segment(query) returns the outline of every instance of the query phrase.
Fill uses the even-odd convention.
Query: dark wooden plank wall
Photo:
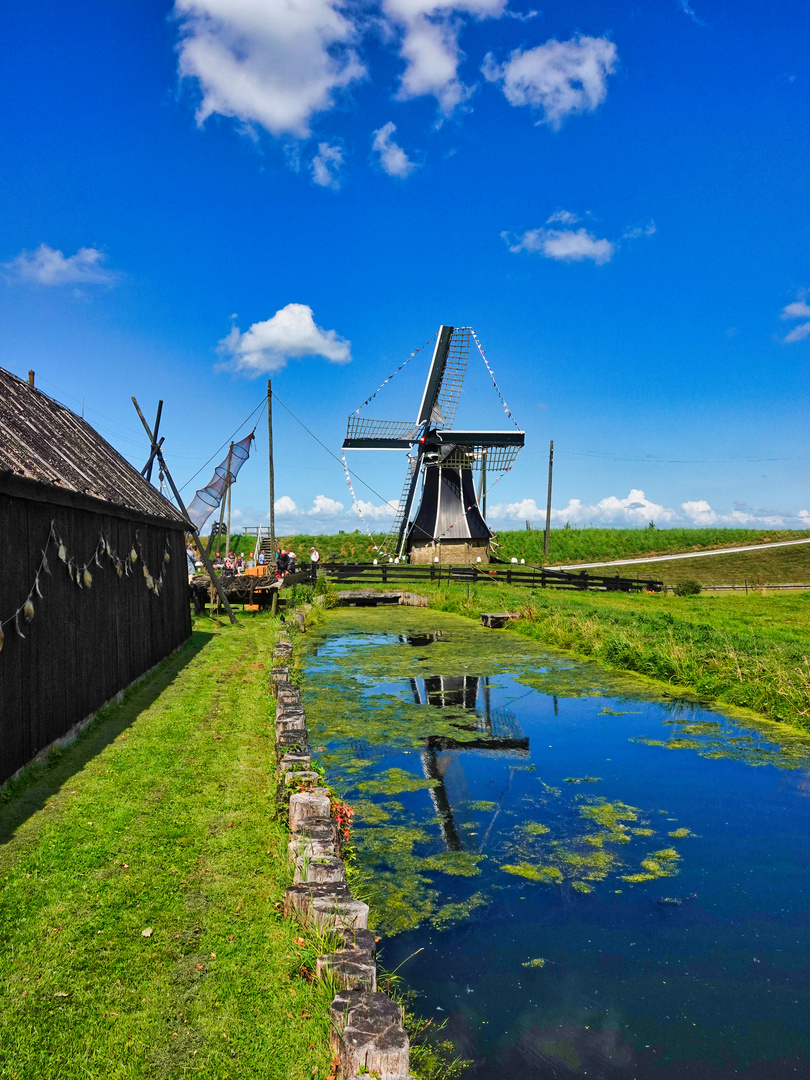
[[[25,600],[34,581],[52,520],[69,553],[82,563],[91,560],[101,532],[126,561],[137,537],[152,574],[160,576],[167,539],[171,549],[160,597],[147,590],[140,556],[130,575],[119,578],[108,556],[100,556],[101,566],[88,562],[93,579],[91,588],[79,588],[70,577],[53,543],[47,552],[51,574],[40,575],[41,600],[34,594],[35,617],[29,625],[20,619],[25,640],[18,636],[12,623],[3,627],[5,638],[0,655],[0,783],[185,641],[191,632],[183,532],[75,508],[47,504],[0,494],[0,622],[10,617]]]

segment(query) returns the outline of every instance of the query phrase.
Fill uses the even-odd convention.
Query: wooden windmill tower
[[[472,431],[452,430],[468,361],[471,329],[441,325],[416,420],[406,421],[383,421],[360,417],[360,410],[350,416],[343,449],[406,450],[408,457],[408,467],[395,520],[391,530],[392,552],[399,556],[408,553],[412,562],[459,562],[488,561],[491,532],[485,521],[487,476],[508,471],[524,443],[524,431]],[[421,495],[416,512],[411,514],[420,481]],[[473,471],[480,473],[479,493],[475,491]]]

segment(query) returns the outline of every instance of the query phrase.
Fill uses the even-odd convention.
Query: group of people
[[[217,551],[213,560],[213,566],[216,571],[232,574],[244,574],[246,567],[242,554],[236,555],[234,551],[229,551],[223,560],[221,551]],[[280,578],[296,572],[297,564],[296,553],[282,547],[275,554],[275,561],[276,576]],[[189,581],[194,576],[201,564],[192,544],[188,543],[186,552],[187,557]],[[314,546],[310,550],[310,567],[316,567],[320,560],[320,554]],[[273,565],[260,550],[257,557],[257,562],[259,566]]]

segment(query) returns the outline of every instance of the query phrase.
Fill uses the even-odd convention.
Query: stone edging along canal
[[[330,1009],[332,1051],[338,1060],[338,1080],[359,1080],[357,1073],[372,1074],[383,1080],[409,1080],[409,1039],[403,1027],[402,1007],[377,989],[376,944],[368,926],[369,906],[351,895],[341,854],[342,831],[332,812],[331,791],[320,785],[323,777],[312,769],[305,715],[299,688],[289,680],[293,646],[288,635],[278,635],[274,648],[270,687],[276,700],[275,741],[279,812],[288,812],[290,835],[288,851],[294,870],[294,884],[286,889],[283,906],[284,916],[338,937],[339,950],[317,957],[316,976],[331,979],[338,990]],[[304,615],[297,617],[302,630]]]

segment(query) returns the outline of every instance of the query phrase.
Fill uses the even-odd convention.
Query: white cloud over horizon
[[[106,256],[95,247],[80,248],[75,255],[66,257],[61,250],[54,249],[44,243],[32,251],[24,251],[2,266],[9,277],[15,280],[49,286],[97,284],[108,285],[114,283],[115,275],[103,266]]]
[[[607,77],[615,72],[617,61],[616,45],[605,37],[576,36],[566,42],[552,39],[529,50],[515,49],[503,64],[498,64],[492,53],[487,54],[481,71],[486,80],[500,85],[508,102],[515,107],[526,106],[540,113],[538,124],[546,123],[557,131],[568,116],[593,111],[607,98]]]
[[[315,324],[312,310],[308,305],[290,303],[263,322],[254,323],[243,333],[235,324],[228,335],[219,342],[218,352],[227,359],[222,366],[232,372],[254,377],[283,369],[290,359],[321,357],[331,363],[342,364],[351,362],[351,343],[337,335],[336,330],[324,330]]]
[[[711,526],[781,528],[810,527],[810,511],[800,510],[794,514],[735,505],[734,509],[724,512],[715,511],[706,500],[699,499],[683,502],[677,507],[669,507],[649,499],[641,489],[631,489],[626,497],[608,496],[595,502],[585,503],[576,498],[571,498],[566,506],[552,509],[551,519],[553,528],[567,523],[573,526],[622,527],[645,527],[653,520],[658,527],[707,527]],[[493,523],[524,525],[527,519],[536,527],[545,523],[545,507],[539,507],[533,499],[524,499],[516,502],[495,504],[488,507],[488,520]]]
[[[572,497],[565,506],[552,508],[552,527],[587,527],[646,528],[652,520],[658,528],[699,527],[810,529],[810,509],[801,509],[794,513],[746,507],[743,503],[735,503],[732,509],[720,511],[714,509],[706,499],[693,499],[672,508],[647,497],[642,489],[631,489],[626,497],[608,496],[591,503]],[[355,506],[347,506],[321,493],[315,497],[310,507],[299,506],[290,495],[283,495],[275,501],[276,531],[284,534],[322,530],[327,533],[364,531],[364,523],[375,532],[386,532],[397,510],[395,501],[378,505],[360,499]],[[491,504],[488,508],[487,520],[496,531],[524,528],[527,519],[534,528],[542,528],[545,521],[545,506],[540,506],[530,497],[509,503]],[[245,509],[233,511],[233,520],[254,527],[260,523],[266,527],[269,513]]]

